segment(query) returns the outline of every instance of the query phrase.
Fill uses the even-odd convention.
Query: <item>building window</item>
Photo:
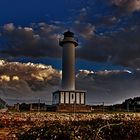
[[[72,92],[70,94],[70,104],[73,104],[75,101],[75,94],[76,93]]]
[[[74,95],[72,93],[72,99],[74,99]]]

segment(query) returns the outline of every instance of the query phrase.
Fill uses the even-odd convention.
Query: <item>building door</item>
[[[72,92],[70,94],[70,104],[74,104],[75,102],[75,94],[76,93]]]

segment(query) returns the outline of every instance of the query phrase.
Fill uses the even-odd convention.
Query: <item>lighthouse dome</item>
[[[68,31],[64,33],[64,37],[74,37],[74,33],[68,30]]]

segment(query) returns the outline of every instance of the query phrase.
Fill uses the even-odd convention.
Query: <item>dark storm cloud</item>
[[[71,16],[71,22],[72,26],[70,27],[75,33],[78,37],[80,41],[79,44],[80,48],[77,48],[77,57],[86,60],[90,61],[103,62],[109,62],[115,65],[119,65],[131,67],[136,68],[140,68],[140,38],[139,40],[140,32],[140,26],[139,28],[140,21],[137,16],[130,14],[128,17],[128,14],[124,17],[117,14],[117,11],[123,13],[121,9],[125,10],[123,12],[131,13],[135,11],[139,11],[140,5],[140,0],[112,0],[106,1],[99,0],[91,1],[93,0],[88,0],[80,9],[76,10],[75,16]],[[58,44],[58,39],[64,31],[65,25],[60,22],[55,23],[55,21],[50,24],[44,23],[33,24],[29,27],[18,27],[13,24],[6,24],[1,28],[0,38],[4,43],[1,42],[0,46],[0,50],[1,56],[5,56],[3,55],[18,57],[16,56],[37,57],[61,57],[61,49]]]
[[[111,3],[116,6],[120,8],[119,9],[123,12],[126,12],[131,13],[137,11],[139,11],[140,9],[140,0],[111,0]]]
[[[84,40],[86,41],[83,43],[83,47],[78,48],[77,52],[78,57],[92,61],[105,62],[110,62],[116,65],[128,66],[135,68],[139,68],[140,66],[140,38],[139,40],[140,32],[140,27],[138,26],[130,28],[120,30],[122,31],[109,33],[109,35],[92,35],[92,37]]]
[[[120,65],[135,68],[139,68],[140,66],[140,42],[139,38],[140,34],[140,26],[139,28],[140,21],[136,15],[131,14],[129,14],[140,10],[140,0],[112,0],[108,1],[100,2],[102,1],[96,1],[96,5],[93,1],[88,1],[91,5],[92,6],[83,8],[80,10],[73,26],[75,32],[80,35],[82,43],[80,44],[80,48],[77,49],[77,56],[82,59],[87,59],[85,60],[91,61],[104,62],[102,63],[108,62],[112,63],[115,65]],[[96,6],[98,6],[98,4],[102,4],[98,7],[101,11],[97,13],[95,5]],[[122,14],[126,14],[123,18]],[[108,7],[108,10],[104,10],[107,9]],[[92,13],[94,12],[95,14]]]
[[[105,25],[105,28],[110,28],[114,26],[120,21],[119,17],[118,17],[115,15],[107,15],[109,16],[104,16],[101,18],[99,18],[96,24],[96,26],[100,26],[104,27]]]
[[[76,34],[79,35],[79,38],[82,42],[77,49],[77,57],[83,59],[90,61],[105,62],[110,62],[114,64],[115,65],[119,65],[131,67],[136,68],[140,68],[140,42],[139,38],[140,34],[140,27],[138,26],[133,26],[129,28],[123,28],[119,31],[110,32],[105,34],[96,34],[96,28],[93,24],[89,23],[80,23],[79,21],[75,21],[74,26],[73,24],[73,29]],[[3,27],[3,31],[1,37],[5,39],[7,43],[6,43],[5,47],[2,47],[1,51],[1,55],[7,55],[17,57],[17,56],[36,57],[61,57],[61,49],[58,45],[58,41],[59,35],[58,33],[62,32],[62,27],[54,25],[49,25],[45,23],[40,23],[38,24],[34,24],[30,27],[16,27],[12,24],[8,24]]]
[[[11,23],[3,26],[1,38],[2,38],[6,41],[5,46],[1,48],[5,48],[0,50],[1,54],[4,54],[16,57],[17,56],[37,57],[46,57],[44,56],[53,57],[58,57],[61,55],[60,48],[57,44],[58,44],[58,37],[61,29],[60,28],[62,27],[58,27],[54,25],[44,24],[46,23],[40,23],[36,25],[35,24],[31,25],[34,27],[16,27]]]
[[[75,23],[73,27],[74,31],[78,33],[78,35],[79,35],[85,39],[90,39],[95,33],[95,26],[90,23],[83,23],[85,22],[81,23],[80,21],[75,21]]]

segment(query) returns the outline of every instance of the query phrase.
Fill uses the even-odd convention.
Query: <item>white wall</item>
[[[60,95],[60,103],[62,103],[63,105],[64,101],[64,92],[61,92]]]
[[[79,104],[85,104],[85,93],[79,93],[81,92],[74,93],[76,92],[70,92],[70,95],[69,92],[61,91],[59,94],[59,92],[54,94],[53,97],[53,104],[60,104],[58,103],[65,104],[76,104],[74,103]],[[60,93],[60,97],[59,95]]]
[[[84,104],[84,93],[81,93],[81,104]]]
[[[80,93],[76,93],[76,104],[80,104]]]
[[[65,92],[65,103],[68,104],[69,104],[69,92]]]

